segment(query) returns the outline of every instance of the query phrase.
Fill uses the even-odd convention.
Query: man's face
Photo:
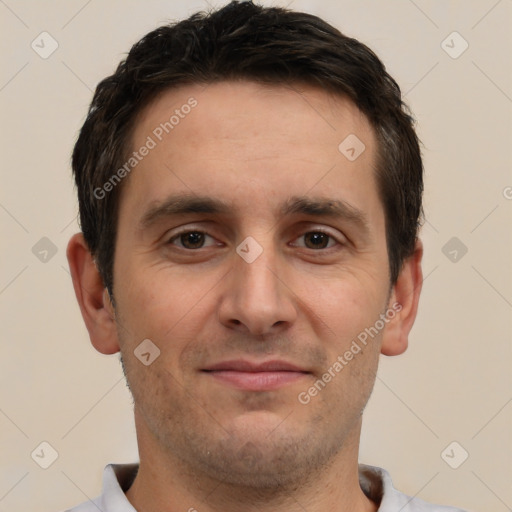
[[[348,101],[309,87],[262,86],[251,82],[224,82],[206,86],[188,86],[162,93],[137,119],[130,149],[153,146],[126,178],[121,197],[114,267],[114,291],[119,342],[128,381],[134,396],[139,438],[195,468],[232,482],[259,481],[264,485],[294,478],[327,463],[343,447],[357,450],[361,414],[373,387],[380,349],[382,331],[370,338],[338,372],[331,367],[349,350],[359,334],[372,327],[388,307],[389,280],[384,213],[375,182],[376,139],[366,118]],[[225,205],[216,214],[207,210],[177,214],[159,207],[181,195],[189,199],[207,198]],[[145,366],[133,352],[147,338],[161,351],[152,363]],[[365,149],[354,161],[351,146],[342,153],[337,147],[351,133],[364,143]],[[346,205],[337,213],[329,215],[305,206],[306,201]],[[331,379],[316,394],[307,392],[331,368]],[[276,366],[257,368],[257,364],[277,360]],[[160,127],[174,115],[172,129]]]

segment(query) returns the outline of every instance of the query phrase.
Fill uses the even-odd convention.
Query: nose
[[[226,276],[219,305],[219,321],[228,328],[255,335],[275,334],[287,329],[295,321],[297,314],[293,292],[286,281],[285,263],[273,254],[273,249],[266,248],[254,261],[249,262],[235,253],[232,269]]]

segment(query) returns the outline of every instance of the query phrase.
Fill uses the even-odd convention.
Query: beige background
[[[512,108],[511,48],[512,0],[450,1],[309,1],[291,0],[290,8],[316,13],[375,50],[398,81],[419,122],[419,132],[425,146],[426,183],[425,206],[428,222],[423,230],[425,281],[418,320],[413,330],[408,353],[396,358],[383,358],[375,390],[366,410],[360,461],[388,468],[398,489],[433,502],[457,505],[471,510],[504,512],[512,509],[512,388],[511,384],[512,236],[511,112]],[[93,0],[31,1],[0,0],[2,63],[0,70],[1,154],[0,224],[2,244],[0,272],[1,355],[0,366],[0,512],[55,512],[99,494],[103,466],[109,462],[128,462],[137,458],[130,398],[116,356],[101,356],[90,346],[71,285],[65,253],[66,242],[76,230],[77,207],[68,163],[71,150],[96,83],[113,69],[135,41],[157,25],[208,7],[207,2]],[[58,459],[45,471],[30,456],[43,440],[58,452]],[[42,31],[48,31],[60,46],[45,60],[30,45]],[[457,59],[448,55],[440,43],[456,30],[470,46]],[[42,237],[48,237],[57,248],[56,254],[43,263],[31,250]],[[469,251],[453,263],[441,249],[455,236]],[[464,449],[470,456],[458,469],[452,469],[440,455],[453,440],[461,446],[447,452],[452,465],[460,461]],[[463,40],[454,35],[446,41],[453,55],[463,48]]]

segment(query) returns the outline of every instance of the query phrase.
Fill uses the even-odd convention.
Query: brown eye
[[[320,248],[321,249],[326,248],[328,244],[330,236],[324,233],[320,232],[310,232],[303,235],[306,242],[306,246],[309,248],[316,249]]]
[[[327,249],[339,244],[332,234],[321,231],[311,231],[304,234],[297,238],[297,240],[304,240],[303,243],[292,244],[300,247],[315,250],[323,249]]]
[[[203,248],[205,241],[205,237],[210,236],[205,233],[200,231],[187,231],[174,236],[169,241],[170,244],[174,244],[176,240],[179,241],[178,247],[191,250],[196,249]]]

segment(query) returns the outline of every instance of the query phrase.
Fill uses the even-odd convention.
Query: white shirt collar
[[[465,512],[460,509],[430,504],[418,498],[408,496],[396,490],[393,486],[391,478],[387,471],[378,467],[363,464],[359,464],[359,477],[362,490],[370,499],[380,504],[378,512]],[[109,464],[104,468],[102,494],[97,498],[65,512],[137,512],[127,499],[125,493],[131,485],[138,471],[138,464]]]

